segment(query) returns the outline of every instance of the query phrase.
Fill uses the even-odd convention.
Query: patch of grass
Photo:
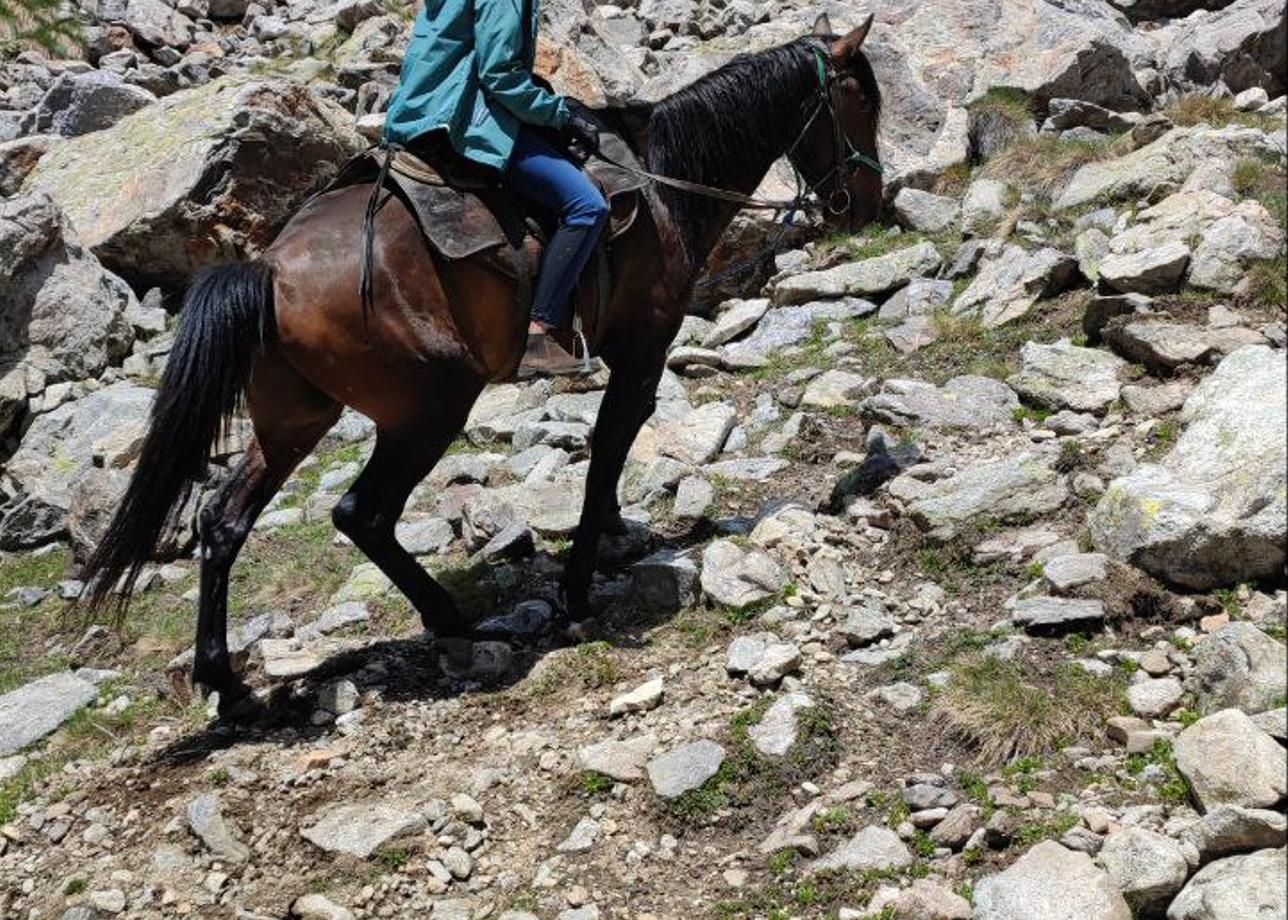
[[[62,890],[62,894],[66,897],[72,897],[87,890],[88,886],[88,881],[82,877],[73,877],[66,882]]]
[[[1206,123],[1214,127],[1236,124],[1264,131],[1274,131],[1278,126],[1276,119],[1270,116],[1254,112],[1242,112],[1235,109],[1232,98],[1194,94],[1182,97],[1167,107],[1163,112],[1174,124],[1185,127]]]
[[[1026,794],[1036,789],[1036,774],[1044,767],[1041,758],[1030,755],[1018,757],[1003,769],[1003,775],[1010,779],[1020,793]]]
[[[937,846],[935,843],[925,831],[918,829],[914,832],[911,842],[911,848],[917,855],[923,858],[929,858],[934,856]]]
[[[1180,804],[1187,801],[1189,793],[1188,786],[1180,775],[1176,766],[1172,743],[1166,739],[1157,739],[1147,752],[1129,755],[1126,765],[1127,772],[1134,777],[1140,776],[1147,766],[1156,766],[1164,771],[1166,778],[1155,786],[1160,799],[1170,804]]]
[[[1119,712],[1125,694],[1121,683],[1111,678],[1099,678],[1069,664],[1037,674],[1022,664],[978,656],[955,667],[947,685],[936,700],[930,719],[940,730],[975,747],[982,763],[998,764],[1051,751],[1063,743],[1094,737],[1102,728],[1106,718]]]
[[[387,872],[397,872],[409,863],[411,855],[407,849],[398,847],[390,847],[380,851],[377,855],[378,861]]]
[[[1058,455],[1052,466],[1059,472],[1068,473],[1082,466],[1085,459],[1080,444],[1075,440],[1068,438],[1061,441]]]
[[[1172,450],[1179,434],[1179,427],[1175,418],[1165,418],[1152,428],[1149,434],[1149,443],[1147,449],[1147,457],[1151,460],[1156,460]]]
[[[971,103],[969,108],[972,113],[996,112],[1005,116],[1012,121],[1032,123],[1036,121],[1036,112],[1032,99],[1023,91],[1008,87],[992,87],[985,92],[983,96]]]
[[[620,667],[614,648],[608,643],[601,641],[578,644],[574,649],[562,652],[550,663],[533,684],[532,691],[534,696],[547,697],[556,693],[571,694],[599,689],[615,684],[621,678]]]
[[[1043,818],[1025,823],[1018,828],[1012,841],[1025,851],[1043,840],[1058,838],[1078,824],[1078,814],[1071,812],[1061,812],[1050,818]]]
[[[1040,423],[1048,418],[1052,415],[1052,411],[1045,409],[1021,405],[1016,407],[1012,411],[1013,419],[1018,422],[1029,421]]]
[[[584,770],[577,776],[577,784],[580,790],[587,795],[596,796],[610,792],[615,782],[611,777],[594,770]]]
[[[821,811],[815,815],[812,823],[815,831],[821,834],[844,834],[849,833],[856,829],[856,819],[849,809],[843,806],[835,806]]]
[[[783,757],[762,757],[750,742],[749,729],[760,722],[774,698],[768,694],[730,719],[728,753],[716,774],[698,788],[685,793],[665,806],[671,816],[686,822],[706,820],[720,810],[751,811],[777,799],[788,789],[832,766],[839,752],[839,744],[831,707],[824,703],[797,711],[798,737],[791,749]]]
[[[1288,258],[1282,255],[1275,259],[1258,261],[1250,267],[1246,277],[1247,293],[1257,304],[1272,306],[1282,309],[1288,306]],[[1280,225],[1284,225],[1281,218]]]
[[[985,176],[1006,182],[1033,195],[1038,217],[1045,213],[1040,209],[1052,201],[1078,168],[1086,164],[1110,158],[1124,152],[1120,144],[1107,139],[1094,141],[1066,139],[1055,135],[1033,135],[1019,139],[989,159],[983,170]]]

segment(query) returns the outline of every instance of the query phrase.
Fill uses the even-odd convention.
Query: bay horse
[[[517,306],[512,281],[475,260],[443,261],[430,251],[412,215],[393,195],[375,217],[371,272],[374,299],[368,316],[359,297],[364,213],[371,183],[329,190],[305,204],[258,260],[208,268],[189,285],[136,470],[111,523],[82,571],[91,608],[114,600],[123,612],[141,569],[181,512],[192,486],[206,478],[209,453],[244,404],[254,433],[240,460],[198,514],[200,581],[193,684],[218,692],[221,717],[234,711],[251,691],[233,670],[226,642],[228,573],[256,518],[348,405],[374,421],[377,439],[370,460],[332,512],[333,522],[406,596],[436,640],[478,637],[451,597],[395,539],[395,525],[413,488],[428,474],[463,428],[470,409],[487,383],[510,376],[521,357],[528,319]],[[877,216],[883,193],[876,143],[881,92],[861,47],[873,20],[839,37],[821,16],[812,34],[777,47],[738,57],[658,103],[597,113],[617,126],[649,172],[745,196],[753,192],[776,160],[785,154],[811,191],[830,202],[833,221],[852,230]],[[676,189],[659,181],[645,190],[640,216],[611,250],[612,286],[602,317],[601,355],[611,372],[595,428],[583,506],[562,579],[566,621],[586,620],[599,535],[605,526],[621,525],[616,488],[630,445],[652,412],[665,359],[705,260],[738,209],[735,200]]]

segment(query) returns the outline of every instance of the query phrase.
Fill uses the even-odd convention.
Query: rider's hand
[[[583,162],[599,151],[599,129],[595,123],[579,112],[573,111],[564,132],[566,140],[573,151]]]

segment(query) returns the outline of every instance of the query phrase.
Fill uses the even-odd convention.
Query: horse
[[[141,569],[182,514],[193,486],[205,480],[209,455],[239,412],[248,411],[253,433],[242,456],[195,517],[201,567],[192,684],[218,693],[221,718],[253,703],[250,687],[234,672],[225,638],[229,571],[260,512],[348,406],[375,421],[375,448],[359,477],[333,508],[332,521],[409,599],[435,641],[467,642],[479,636],[448,593],[395,539],[395,525],[408,498],[457,437],[484,385],[512,374],[522,355],[527,319],[516,302],[513,280],[474,258],[448,262],[433,254],[410,212],[392,195],[371,223],[369,310],[359,292],[364,267],[362,235],[371,182],[325,191],[302,206],[258,259],[205,269],[189,285],[136,468],[110,524],[81,571],[91,610],[113,598],[123,614]],[[829,223],[852,230],[877,217],[883,197],[876,139],[882,95],[862,47],[873,18],[838,37],[822,16],[808,36],[731,61],[657,103],[597,111],[620,132],[655,181],[644,190],[639,218],[611,249],[612,286],[603,308],[600,355],[611,372],[592,439],[584,502],[561,581],[565,623],[590,620],[589,593],[601,531],[623,527],[615,489],[631,445],[652,412],[669,345],[678,330],[703,264],[731,220],[777,159],[786,155],[809,190],[828,203]]]

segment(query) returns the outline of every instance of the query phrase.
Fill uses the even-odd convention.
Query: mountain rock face
[[[138,463],[191,276],[214,263],[255,258],[351,154],[379,138],[420,9],[416,0],[75,0],[78,36],[57,53],[0,41],[0,917],[598,920],[902,918],[906,920],[1283,920],[1285,911],[1288,472],[1284,187],[1288,187],[1284,0],[609,0],[543,0],[535,69],[556,88],[645,131],[667,97],[735,58],[808,36],[824,13],[838,35],[875,16],[863,47],[881,90],[881,214],[861,229],[830,221],[823,207],[737,213],[714,248],[660,369],[656,400],[630,448],[599,545],[587,621],[567,624],[564,582],[611,391],[607,369],[579,379],[513,381],[485,388],[444,457],[410,493],[377,564],[331,524],[377,446],[377,423],[349,408],[266,500],[227,579],[228,610],[210,606],[216,545],[198,546],[194,528],[256,435],[239,410],[142,570],[128,611],[86,609],[83,563],[101,544]],[[193,670],[198,609],[205,643],[220,629],[251,696],[223,707]],[[395,586],[417,580],[420,564],[478,629],[479,642],[439,638],[446,597],[415,607]],[[780,156],[756,193],[788,201],[801,190],[792,163]],[[755,120],[759,93],[692,94]],[[704,135],[701,117],[688,137],[739,163],[744,139]],[[805,110],[773,113],[783,149],[804,129]],[[811,177],[836,151],[821,133],[804,162]],[[357,226],[336,226],[336,245],[359,246]]]

